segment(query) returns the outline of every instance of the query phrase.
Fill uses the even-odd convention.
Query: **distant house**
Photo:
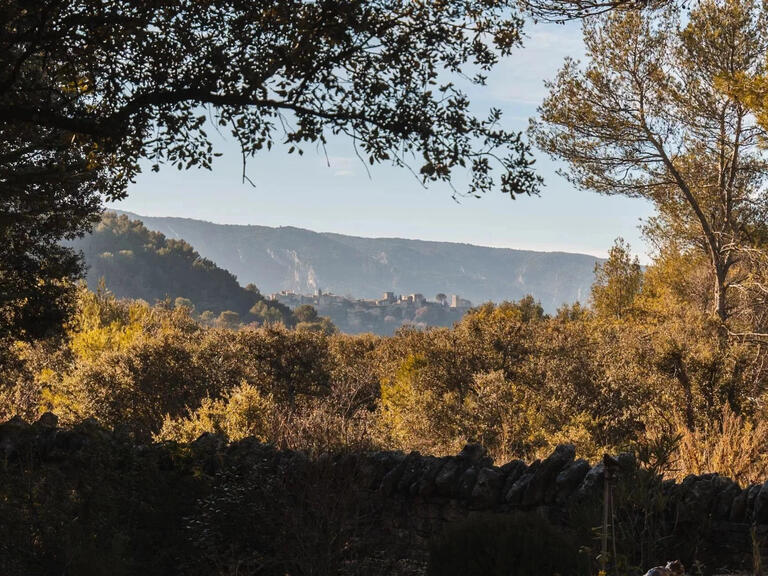
[[[472,302],[466,299],[461,298],[459,295],[455,294],[451,295],[450,306],[451,308],[460,309],[468,309],[472,307]]]
[[[421,306],[426,302],[426,298],[420,293],[415,293],[410,296],[410,301],[411,301],[416,304],[416,305]]]
[[[307,303],[307,301],[312,299],[288,290],[284,290],[280,292],[269,295],[270,300],[278,302],[292,308]]]

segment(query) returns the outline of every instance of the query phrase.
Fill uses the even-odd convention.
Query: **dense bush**
[[[65,565],[78,574],[132,573],[269,574],[337,573],[366,556],[355,519],[359,504],[332,467],[292,468],[291,475],[259,468],[261,461],[232,459],[225,468],[200,451],[208,444],[223,445],[225,439],[244,445],[259,442],[303,452],[296,462],[326,462],[324,454],[381,448],[443,455],[457,453],[467,441],[481,442],[496,461],[539,458],[564,441],[575,444],[580,456],[595,460],[605,452],[634,451],[644,468],[680,479],[689,473],[722,472],[744,483],[764,480],[768,458],[765,406],[766,356],[761,342],[727,335],[697,303],[695,276],[660,273],[659,268],[680,261],[672,258],[644,271],[640,289],[635,271],[601,277],[603,283],[631,280],[631,288],[596,291],[600,306],[571,305],[548,317],[532,299],[475,308],[452,328],[402,329],[392,337],[352,336],[278,324],[227,327],[200,319],[186,303],[123,301],[104,290],[79,292],[76,314],[61,337],[32,343],[7,342],[0,349],[0,420],[19,414],[30,420],[50,409],[68,426],[111,428],[124,443],[92,441],[77,459],[48,465],[33,451],[0,471],[0,574],[48,574]],[[436,574],[521,573],[536,560],[536,573],[559,573],[582,565],[569,539],[530,517],[478,520],[436,541],[431,570]],[[617,564],[628,569],[662,560],[659,543],[668,541],[668,525],[653,520],[665,508],[656,474],[632,483],[632,493],[617,494]],[[591,543],[589,528],[600,524],[593,505],[572,525],[586,527],[575,539]],[[673,555],[693,558],[698,542],[695,524]],[[57,442],[80,441],[77,431],[57,436]],[[470,550],[452,562],[451,550]]]

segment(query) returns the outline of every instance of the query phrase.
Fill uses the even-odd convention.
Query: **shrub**
[[[764,482],[768,471],[768,456],[765,451],[768,440],[768,425],[762,419],[753,424],[733,412],[726,404],[722,409],[721,421],[710,423],[705,427],[691,431],[678,422],[681,438],[678,454],[676,477],[680,480],[689,474],[699,474],[718,472],[744,485]]]
[[[271,395],[261,395],[257,388],[246,383],[242,383],[227,394],[225,398],[217,399],[206,398],[196,410],[190,410],[186,418],[174,419],[167,415],[163,426],[156,438],[160,440],[171,440],[179,442],[191,442],[206,432],[224,435],[229,439],[235,441],[248,437],[253,437],[260,441],[270,441],[270,419],[275,408]]]

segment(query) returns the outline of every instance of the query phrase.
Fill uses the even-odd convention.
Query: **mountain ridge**
[[[266,294],[283,290],[306,293],[319,289],[361,298],[374,298],[387,291],[425,294],[428,298],[437,293],[458,294],[475,302],[515,300],[529,294],[540,300],[546,311],[553,312],[562,304],[587,299],[594,276],[594,266],[601,259],[590,255],[560,251],[551,252],[480,246],[467,243],[388,237],[366,237],[314,231],[294,226],[273,227],[260,225],[221,224],[184,217],[152,217],[119,210],[112,210],[143,222],[145,226],[170,238],[182,239],[192,244],[199,253],[235,275],[241,284],[254,283]]]
[[[119,215],[125,215],[131,219],[146,220],[181,221],[199,223],[218,227],[245,228],[250,228],[270,230],[292,230],[325,236],[335,236],[360,240],[368,240],[401,241],[417,243],[446,245],[453,246],[464,246],[476,248],[547,255],[564,255],[590,258],[599,261],[604,261],[604,258],[581,252],[570,252],[563,250],[539,250],[487,245],[445,240],[434,240],[415,238],[409,238],[401,236],[362,236],[351,234],[344,234],[336,232],[313,230],[291,225],[270,226],[259,224],[242,224],[222,223],[196,218],[177,216],[145,216],[131,211],[109,208],[105,212],[113,212]]]

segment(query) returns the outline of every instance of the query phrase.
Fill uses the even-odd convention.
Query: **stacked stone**
[[[369,457],[368,462],[387,463],[392,466],[389,470],[379,469],[381,480],[377,488],[385,496],[396,495],[445,498],[463,501],[471,510],[528,509],[543,505],[565,507],[575,498],[589,498],[601,491],[604,472],[602,463],[592,468],[586,460],[576,459],[573,445],[560,445],[548,458],[526,465],[522,460],[515,460],[501,466],[494,466],[485,449],[475,444],[468,444],[459,455],[440,458],[421,455],[417,452],[399,456],[395,453],[383,453]]]
[[[397,496],[456,500],[471,510],[531,509],[541,506],[566,507],[575,502],[601,497],[605,471],[602,462],[592,467],[586,460],[576,459],[573,445],[560,445],[548,458],[527,464],[519,459],[496,467],[483,446],[469,443],[458,455],[439,458],[414,452],[407,454],[389,451],[322,457],[341,470],[346,470],[356,489],[374,491],[384,497]],[[714,522],[755,525],[768,531],[768,483],[741,488],[734,482],[715,473],[688,477],[681,483],[666,481],[660,484],[660,489],[680,523],[707,517]],[[32,449],[45,459],[55,460],[77,452],[95,440],[121,442],[129,441],[117,431],[107,431],[90,419],[70,429],[57,428],[58,417],[46,412],[32,425],[16,417],[0,425],[0,459],[11,461],[22,451]],[[210,457],[212,472],[224,461],[242,461],[246,464],[271,460],[282,472],[306,466],[309,458],[300,452],[280,451],[251,439],[229,444],[221,437],[206,433],[190,445],[195,452]],[[624,454],[618,457],[619,466],[628,480],[636,467],[632,455]]]
[[[547,458],[528,464],[518,459],[497,467],[482,446],[470,443],[456,456],[439,457],[383,451],[361,454],[327,455],[320,459],[355,492],[370,495],[370,501],[391,518],[393,524],[415,532],[421,546],[446,524],[477,512],[505,513],[516,510],[539,510],[556,522],[568,522],[568,509],[575,505],[601,506],[605,471],[603,462],[593,466],[583,459],[577,459],[573,445],[561,445]],[[652,478],[649,485],[661,504],[659,513],[665,533],[681,541],[695,533],[697,550],[726,565],[751,557],[753,541],[768,542],[768,483],[742,488],[734,482],[715,473],[688,477],[680,483]],[[136,451],[165,451],[162,444],[144,446],[133,443],[128,436],[117,431],[106,431],[91,419],[69,429],[58,428],[56,415],[45,413],[33,425],[16,418],[0,425],[0,467],[28,454],[50,463],[72,463],[82,451],[95,443],[116,443]],[[281,451],[251,439],[229,444],[221,437],[206,433],[189,446],[207,473],[213,475],[225,465],[252,469],[255,465],[268,476],[289,478],[312,472],[313,464],[305,453],[290,451]],[[624,453],[617,458],[620,486],[631,487],[633,482],[649,481],[649,474],[640,474],[632,456]]]

